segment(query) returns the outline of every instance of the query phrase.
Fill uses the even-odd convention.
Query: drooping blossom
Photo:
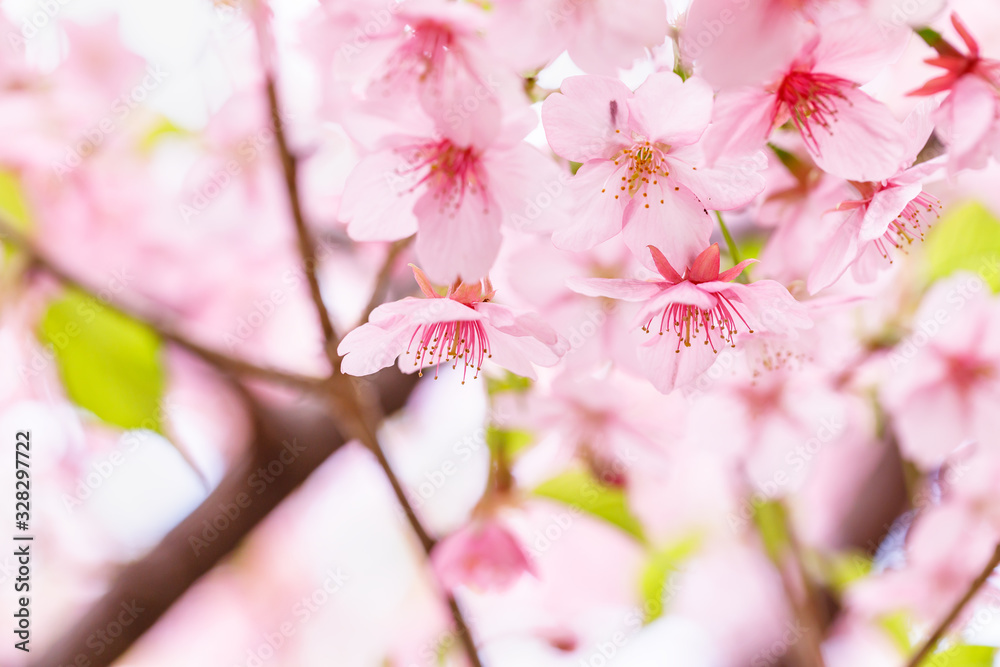
[[[912,112],[904,126],[907,131],[907,147],[905,167],[889,179],[873,182],[849,181],[856,198],[839,203],[837,209],[848,213],[842,223],[824,245],[809,275],[808,288],[812,294],[834,283],[850,268],[857,282],[872,282],[879,270],[891,264],[895,255],[906,250],[916,240],[922,240],[931,223],[938,217],[941,205],[937,198],[923,191],[923,182],[942,170],[944,158],[937,158],[918,164],[913,164],[933,130],[927,110],[922,108]]]
[[[948,147],[948,166],[950,174],[968,168],[978,169],[984,167],[988,157],[1000,155],[1000,61],[983,57],[980,53],[979,44],[954,12],[951,17],[952,24],[969,51],[965,55],[943,39],[935,46],[939,55],[924,62],[944,69],[945,73],[931,80],[910,95],[934,95],[941,92],[949,91],[934,115],[936,130]]]
[[[346,181],[339,216],[348,223],[348,235],[357,240],[397,240],[416,233],[416,252],[421,264],[433,279],[446,284],[458,278],[475,281],[488,273],[500,249],[502,224],[525,226],[532,197],[548,185],[559,184],[558,169],[537,150],[522,140],[537,122],[533,116],[518,115],[502,127],[488,122],[476,124],[472,137],[466,140],[464,131],[454,133],[448,126],[435,126],[416,113],[407,113],[400,126],[382,139],[374,152],[361,160]],[[546,215],[559,216],[559,204],[549,195]]]
[[[879,181],[897,173],[902,162],[905,138],[901,125],[886,106],[861,90],[859,85],[873,78],[881,68],[893,61],[905,44],[893,34],[888,39],[872,22],[849,18],[826,24],[804,43],[803,47],[762,85],[736,87],[722,90],[716,100],[711,129],[705,137],[706,149],[711,160],[735,152],[744,152],[760,148],[775,129],[789,123],[799,133],[818,166],[828,173],[850,180]]]
[[[761,153],[737,155],[730,161],[719,161],[714,168],[706,165],[698,142],[709,123],[712,110],[712,90],[705,82],[694,77],[685,81],[669,71],[652,74],[633,94],[620,80],[599,76],[568,77],[559,93],[548,97],[542,107],[542,122],[550,145],[558,155],[583,164],[570,184],[577,206],[572,223],[553,233],[553,243],[568,250],[585,250],[622,232],[623,239],[636,256],[648,263],[647,245],[659,246],[669,261],[684,267],[707,245],[713,225],[707,209],[725,210],[744,205],[764,188],[763,178],[756,172],[767,164]]]
[[[535,314],[515,310],[492,302],[494,291],[488,278],[473,284],[455,282],[444,297],[436,292],[425,274],[418,267],[413,267],[415,277],[425,298],[408,297],[398,301],[381,305],[373,311],[367,323],[348,333],[337,350],[343,357],[342,372],[358,376],[368,375],[388,366],[398,357],[400,370],[408,373],[419,372],[434,365],[437,378],[438,367],[443,363],[455,369],[461,364],[463,368],[463,384],[469,376],[476,378],[486,361],[523,376],[535,378],[534,365],[553,366],[565,350],[565,341]]]
[[[806,328],[812,324],[801,306],[781,284],[767,279],[746,285],[733,282],[746,267],[758,260],[748,259],[720,274],[720,251],[716,243],[698,255],[681,276],[657,248],[650,246],[649,250],[662,280],[647,281],[634,280],[578,279],[569,282],[570,288],[587,295],[642,302],[636,321],[646,334],[657,333],[639,347],[639,354],[645,376],[664,394],[692,381],[712,365],[719,351],[734,346],[736,334],[766,331],[777,334],[792,334],[796,328]]]
[[[477,519],[441,540],[431,553],[431,562],[439,580],[446,589],[453,590],[459,586],[465,586],[483,592],[498,592],[509,588],[526,573],[535,575],[535,568],[516,537],[496,518]]]

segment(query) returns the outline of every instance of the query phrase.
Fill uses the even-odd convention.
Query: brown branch
[[[963,595],[955,604],[946,616],[937,626],[930,636],[908,662],[906,667],[918,667],[923,661],[934,649],[938,643],[961,612],[985,584],[994,570],[1000,565],[1000,545],[998,545],[989,561],[981,572],[977,576]]]
[[[265,63],[267,96],[271,114],[276,126],[275,135],[284,173],[291,213],[299,243],[299,249],[309,283],[313,302],[324,334],[324,350],[331,364],[330,386],[332,406],[338,417],[337,425],[343,438],[357,438],[374,453],[426,554],[430,555],[434,542],[414,510],[379,441],[376,432],[379,418],[361,402],[356,379],[340,373],[340,359],[337,350],[339,340],[322,296],[315,271],[316,265],[315,242],[304,218],[297,181],[297,161],[288,146],[283,127],[281,109],[277,94],[274,76]],[[475,644],[459,605],[450,594],[446,594],[446,601],[472,667],[482,667]],[[391,271],[391,261],[387,261],[382,271]]]
[[[336,435],[336,425],[318,399],[295,406],[256,403],[256,434],[247,459],[230,470],[216,489],[145,557],[124,567],[108,590],[57,643],[30,664],[34,667],[86,664],[95,667],[111,665],[177,601],[193,584],[230,554],[255,527],[345,442]],[[391,413],[403,406],[417,379],[387,368],[374,377],[384,411]],[[105,633],[112,624],[123,631],[109,643],[94,641],[95,633]],[[136,612],[129,625],[118,623],[120,615],[134,604]],[[249,481],[254,474],[267,483],[265,491],[260,492],[259,483]],[[270,482],[257,471],[271,468]],[[276,460],[281,464],[280,472],[274,474]],[[82,655],[88,663],[77,662]],[[205,532],[215,523],[215,531]]]
[[[295,227],[299,250],[313,303],[320,323],[324,339],[324,350],[334,373],[339,372],[339,357],[336,352],[338,337],[329,312],[324,302],[316,271],[317,265],[316,245],[305,220],[298,186],[297,171],[297,159],[290,150],[284,128],[283,116],[277,94],[274,77],[268,72],[265,83],[267,98],[274,126],[276,142],[283,170],[289,202],[290,213]]]
[[[113,300],[104,299],[109,305],[127,316],[148,326],[162,338],[194,354],[214,366],[233,374],[279,383],[301,390],[315,389],[323,383],[322,379],[258,365],[227,355],[193,341],[173,326],[135,307]],[[72,275],[40,251],[31,240],[0,218],[0,236],[23,252],[30,264],[40,268],[65,286],[77,290],[96,300],[99,291],[81,279]]]
[[[360,319],[360,323],[367,322],[372,312],[385,301],[393,271],[399,256],[411,243],[415,237],[411,236],[393,242],[389,249],[381,267],[376,277],[375,284],[369,301]]]

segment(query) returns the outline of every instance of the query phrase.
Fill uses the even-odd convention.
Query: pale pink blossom
[[[715,167],[707,166],[698,142],[709,123],[713,103],[711,87],[697,77],[685,81],[669,71],[652,74],[633,94],[620,80],[599,76],[571,77],[564,82],[560,93],[549,96],[542,107],[543,124],[549,144],[559,156],[583,164],[570,184],[578,206],[571,224],[554,232],[553,243],[569,250],[585,250],[622,232],[623,239],[635,255],[652,267],[645,246],[659,246],[669,261],[684,267],[707,245],[713,226],[708,209],[725,210],[744,205],[764,188],[763,178],[756,172],[767,164],[762,154],[738,155],[732,161],[718,161]]]
[[[401,239],[416,233],[416,255],[432,279],[446,284],[458,278],[475,281],[489,273],[501,246],[501,224],[523,227],[533,222],[526,216],[532,195],[547,186],[559,185],[559,174],[554,164],[522,139],[538,121],[531,116],[519,115],[502,127],[489,122],[476,126],[473,135],[439,126],[435,128],[426,118],[410,112],[404,126],[386,135],[373,153],[362,159],[348,177],[341,201],[340,217],[348,223],[348,233],[353,239],[367,241]],[[549,215],[557,215],[559,207],[549,195]]]
[[[768,279],[746,285],[733,282],[754,259],[745,260],[736,266],[720,273],[720,251],[716,243],[700,253],[682,276],[671,265],[659,250],[651,245],[649,249],[662,280],[647,281],[634,280],[579,279],[570,281],[569,286],[580,293],[643,303],[636,318],[645,333],[658,333],[640,346],[639,354],[645,376],[664,394],[677,387],[686,385],[712,366],[719,351],[735,345],[735,337],[739,332],[752,333],[766,331],[781,335],[792,335],[797,328],[807,328],[811,323],[801,307],[782,285]],[[665,332],[674,334],[664,339]]]
[[[933,130],[926,107],[912,112],[905,125],[907,132],[907,153],[906,166],[889,179],[875,182],[849,182],[855,197],[840,203],[837,208],[848,213],[842,223],[827,240],[809,275],[808,290],[813,294],[833,284],[850,268],[856,282],[863,283],[874,281],[878,271],[893,263],[895,254],[907,251],[907,247],[916,240],[922,240],[931,223],[938,218],[941,205],[938,199],[923,190],[923,182],[935,176],[943,166],[943,159],[935,159],[918,164],[913,163]]]
[[[456,368],[462,364],[463,384],[471,368],[474,379],[487,361],[525,377],[536,378],[533,365],[553,366],[565,350],[565,341],[537,315],[512,309],[492,302],[494,292],[488,278],[477,284],[455,283],[443,297],[436,292],[423,272],[414,267],[414,273],[425,299],[408,297],[398,301],[381,305],[373,311],[368,322],[347,334],[337,350],[343,356],[342,369],[344,373],[361,376],[373,373],[392,364],[398,356],[401,371],[422,373],[423,369],[434,366],[437,378],[437,368],[443,363]]]
[[[978,275],[958,274],[932,288],[914,319],[914,329],[888,356],[889,368],[881,389],[881,399],[889,414],[903,454],[922,468],[931,469],[940,465],[965,441],[977,441],[984,444],[993,444],[1000,429],[1000,412],[995,408],[1000,402],[1000,339],[994,334],[1000,327],[1000,306],[995,299],[985,294],[988,289]]]
[[[469,524],[441,540],[435,547],[431,556],[432,564],[440,582],[446,589],[453,590],[461,585],[483,592],[498,592],[510,588],[526,573],[535,576],[535,568],[517,538],[495,518],[474,520]]]
[[[886,106],[858,88],[896,58],[906,42],[893,32],[889,38],[880,33],[875,23],[857,18],[847,18],[823,25],[784,66],[762,85],[723,89],[716,100],[712,127],[705,139],[707,152],[712,160],[736,152],[744,152],[760,148],[777,128],[789,122],[799,133],[818,166],[828,173],[851,180],[874,181],[885,179],[897,173],[903,158],[905,138],[901,125]]]

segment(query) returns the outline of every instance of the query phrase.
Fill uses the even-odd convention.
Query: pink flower
[[[924,62],[944,69],[946,73],[929,81],[910,95],[932,95],[944,91],[950,91],[934,115],[938,131],[949,149],[949,172],[953,174],[965,168],[981,169],[990,155],[1000,156],[1000,61],[981,57],[977,42],[957,15],[952,13],[951,22],[968,49],[968,54],[963,54],[945,41],[936,45],[939,55]]]
[[[575,64],[588,73],[615,75],[618,67],[627,68],[638,58],[644,56],[646,51],[662,44],[668,31],[667,8],[662,0],[502,0],[492,4],[493,19],[487,30],[486,39],[493,45],[495,54],[506,58],[515,69],[523,72],[540,69],[565,50]]]
[[[902,128],[887,107],[859,89],[859,83],[872,77],[883,66],[893,60],[905,43],[897,39],[885,39],[873,21],[845,19],[823,25],[822,32],[813,36],[790,62],[765,85],[724,90],[717,97],[712,129],[706,136],[706,150],[711,158],[758,149],[765,143],[774,129],[790,122],[799,133],[820,169],[842,178],[861,181],[877,181],[896,175],[901,163],[905,137]]]
[[[431,556],[432,564],[439,580],[446,589],[452,590],[461,585],[481,591],[502,591],[510,587],[525,573],[536,575],[535,568],[518,541],[500,522],[494,519],[476,520],[448,536],[435,546]]]
[[[707,209],[727,210],[748,203],[765,185],[757,171],[767,164],[760,153],[738,163],[725,163],[713,168],[706,167],[698,141],[708,125],[712,108],[712,91],[704,81],[693,78],[684,82],[672,72],[653,73],[633,94],[620,80],[599,76],[570,77],[563,84],[561,94],[550,95],[542,106],[542,119],[548,141],[557,155],[583,164],[570,184],[578,206],[571,224],[554,232],[553,243],[568,250],[586,250],[622,232],[624,241],[636,256],[647,262],[646,245],[661,247],[669,261],[685,267],[708,243],[713,225]]]
[[[337,350],[343,356],[342,371],[348,374],[359,376],[368,375],[388,366],[398,357],[400,370],[410,373],[449,362],[454,369],[462,362],[464,383],[470,368],[476,378],[486,360],[513,372],[531,378],[536,378],[532,365],[553,366],[565,350],[565,341],[535,314],[517,311],[491,302],[494,292],[487,278],[479,284],[455,283],[444,297],[435,292],[428,279],[420,269],[413,267],[414,275],[426,299],[409,297],[377,307],[368,322],[347,334]]]
[[[923,240],[925,229],[929,228],[932,217],[939,218],[940,201],[922,190],[922,182],[942,169],[942,159],[935,159],[905,168],[887,180],[875,182],[849,182],[858,198],[840,203],[837,209],[850,212],[825,245],[809,275],[808,290],[813,294],[833,284],[850,268],[857,282],[873,282],[878,270],[892,264],[894,253],[903,252],[915,240]],[[908,164],[914,161],[933,130],[926,109],[918,109],[906,119]]]
[[[456,133],[447,128],[431,128],[426,119],[412,113],[408,115],[409,128],[385,138],[377,151],[361,160],[347,180],[341,202],[340,215],[348,224],[348,235],[357,240],[396,240],[416,233],[416,253],[431,278],[446,284],[458,278],[474,281],[488,274],[501,245],[501,223],[523,225],[528,201],[545,184],[559,184],[558,170],[552,162],[522,140],[536,121],[526,116],[515,118],[501,130],[489,123],[477,126],[471,140],[464,141],[465,130]],[[554,215],[558,205],[545,212]]]
[[[984,294],[984,283],[978,275],[960,274],[938,284],[929,292],[914,319],[919,325],[888,357],[889,368],[882,386],[881,399],[890,415],[903,454],[926,470],[937,467],[965,441],[977,441],[992,446],[1000,429],[1000,412],[995,408],[1000,402],[1000,341],[995,334],[1000,326],[1000,309],[996,300]]]
[[[748,333],[767,331],[781,335],[792,334],[795,328],[807,328],[812,324],[801,307],[782,285],[769,279],[746,285],[731,282],[749,265],[757,260],[749,259],[720,274],[720,251],[716,243],[700,253],[682,277],[657,248],[650,245],[649,249],[662,281],[587,279],[570,281],[570,288],[587,295],[643,302],[636,320],[647,334],[654,329],[659,335],[640,345],[639,356],[644,365],[644,374],[660,392],[667,393],[694,380],[714,363],[716,354],[725,347],[735,347],[735,337],[741,330]],[[659,337],[669,332],[676,336],[676,342]]]

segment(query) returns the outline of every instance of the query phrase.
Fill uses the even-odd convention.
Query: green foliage
[[[783,504],[779,501],[770,500],[761,504],[754,515],[754,519],[763,541],[765,549],[772,561],[777,561],[790,545],[790,538],[788,532],[788,521],[787,512]]]
[[[996,648],[991,646],[968,645],[958,644],[944,650],[929,655],[920,663],[921,667],[993,667]]]
[[[638,540],[644,542],[645,538],[641,524],[628,507],[623,489],[603,485],[586,471],[578,470],[564,473],[544,482],[533,490],[533,494],[560,502],[615,525]]]
[[[514,458],[533,443],[534,437],[532,433],[522,430],[515,430],[499,429],[491,425],[487,430],[486,435],[486,441],[491,451],[495,454],[502,449],[505,458],[509,460]]]
[[[826,562],[826,574],[827,582],[834,591],[841,595],[850,585],[869,575],[872,565],[871,558],[859,551],[847,551],[835,554]]]
[[[127,429],[143,428],[162,433],[160,408],[165,387],[165,374],[161,358],[161,340],[150,328],[80,292],[68,292],[64,297],[51,303],[41,322],[39,336],[41,342],[51,344],[68,396],[76,403],[106,422]]]
[[[926,239],[927,259],[927,270],[931,281],[943,278],[957,271],[964,270],[977,273],[990,285],[994,292],[1000,291],[1000,222],[988,209],[978,202],[971,202],[949,212],[932,230]]]
[[[486,383],[488,395],[492,396],[499,393],[512,392],[520,393],[529,390],[533,382],[528,378],[512,373],[508,371],[502,378],[487,377]]]
[[[640,588],[644,604],[645,623],[649,623],[661,616],[671,595],[667,589],[671,577],[678,573],[682,565],[698,551],[702,543],[702,536],[698,533],[693,533],[678,541],[653,552],[641,575]]]

